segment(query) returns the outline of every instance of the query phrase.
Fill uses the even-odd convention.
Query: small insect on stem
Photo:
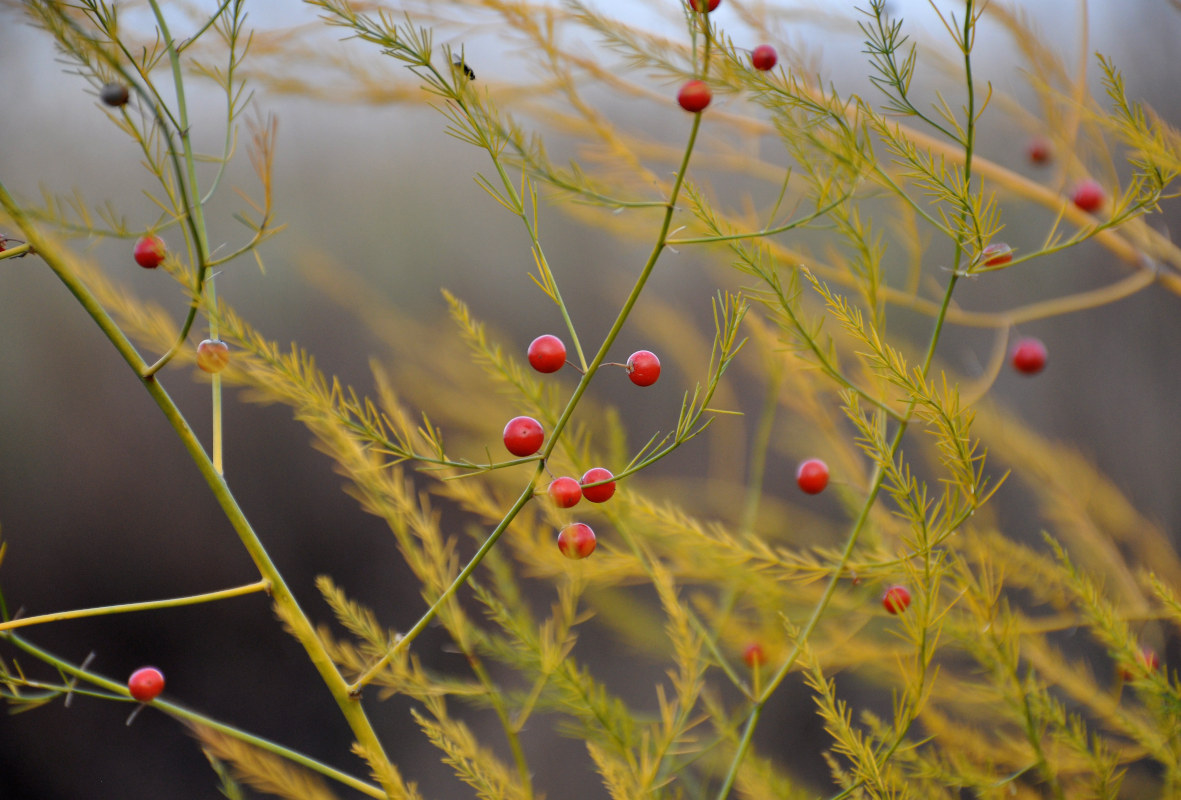
[[[453,67],[458,70],[461,70],[469,81],[474,81],[476,77],[474,70],[471,69],[462,58],[457,57],[453,61]]]

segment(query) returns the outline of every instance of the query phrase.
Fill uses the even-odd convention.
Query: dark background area
[[[99,332],[43,263],[29,257],[0,264],[0,528],[8,548],[0,579],[10,610],[27,614],[196,593],[255,580],[254,568],[167,423]],[[480,153],[440,133],[444,121],[431,110],[361,108],[264,95],[258,102],[279,116],[278,215],[291,229],[265,247],[266,275],[246,262],[219,278],[219,291],[273,340],[297,340],[342,380],[368,386],[368,359],[382,350],[358,321],[307,285],[296,267],[302,252],[320,247],[362,273],[402,312],[426,318],[446,313],[437,289],[449,286],[523,348],[535,329],[513,306],[532,265],[520,227],[470,182],[487,164]],[[1175,532],[1181,519],[1175,467],[1181,443],[1178,297],[1151,288],[1121,303],[1022,327],[1045,341],[1053,356],[1044,381],[1001,376],[992,396],[1022,408],[1027,421],[1052,437],[1071,440],[1124,490],[1143,513]],[[262,595],[190,608],[45,625],[27,633],[39,645],[77,662],[94,652],[92,668],[118,681],[147,662],[164,669],[169,697],[351,771],[361,771],[344,746],[349,732],[297,644],[279,628]],[[423,610],[387,530],[340,491],[342,481],[285,408],[240,403],[231,391],[226,406],[227,477],[242,506],[314,619],[329,618],[311,580],[327,572],[393,627],[411,624]],[[50,800],[81,798],[211,798],[221,796],[200,750],[174,722],[149,710],[125,727],[129,706],[80,697],[14,716],[0,716],[0,798]],[[132,218],[150,216],[133,147],[105,121],[78,78],[64,73],[41,33],[22,24],[19,9],[0,7],[0,180],[29,197],[42,186],[64,194],[77,187],[91,200],[109,197]],[[1161,2],[1093,2],[1091,49],[1110,55],[1124,71],[1130,95],[1145,98],[1170,121],[1181,117],[1174,77],[1161,69],[1181,39],[1181,14]],[[968,284],[957,299],[966,307],[990,307],[1114,280],[1126,270],[1095,246],[1046,259],[1026,272]],[[569,273],[562,286],[590,306],[633,269],[639,252],[545,209],[547,251],[555,264],[593,262]],[[429,798],[466,796],[421,737],[404,735],[407,703],[393,699],[373,715],[391,754]],[[767,742],[820,739],[808,699],[792,692],[770,707],[761,734]],[[182,314],[180,295],[128,264],[128,243],[104,242],[92,251],[120,279]],[[163,379],[207,442],[208,388],[177,369]],[[982,148],[989,157],[1017,166],[1026,134],[1004,128],[1000,114],[985,130]],[[561,753],[582,752],[580,743],[554,738],[539,726],[525,740],[539,770],[564,768]],[[982,49],[978,69],[1006,91],[1017,92],[1022,80],[1002,42]],[[1073,46],[1076,3],[1027,3],[1066,50]],[[603,643],[595,667],[624,695],[640,666]],[[980,351],[978,331],[952,329],[939,354],[967,371]],[[440,670],[463,668],[438,635],[426,634],[417,650]],[[854,39],[837,39],[822,53],[857,76],[862,65]],[[657,276],[662,293],[695,285],[681,276]],[[1010,240],[1046,219],[1010,219]],[[37,664],[5,647],[0,656],[35,673]],[[1175,202],[1152,224],[1177,229]],[[588,773],[585,792],[563,797],[602,797],[597,780]],[[195,98],[220,120],[214,96]],[[224,213],[211,227],[236,231]],[[264,6],[258,23],[284,13]],[[481,71],[496,71],[487,53]],[[250,184],[240,171],[230,181]]]

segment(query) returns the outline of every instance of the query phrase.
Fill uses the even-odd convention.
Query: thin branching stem
[[[264,579],[253,583],[233,588],[189,596],[72,610],[18,618],[0,623],[0,631],[59,621],[123,613],[127,613],[184,606],[216,601],[258,592],[269,592],[270,584]]]

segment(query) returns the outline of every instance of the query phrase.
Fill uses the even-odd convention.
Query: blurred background
[[[208,591],[256,579],[253,568],[170,428],[96,328],[43,264],[29,258],[0,262],[0,529],[8,547],[0,581],[9,609],[27,614]],[[520,226],[471,182],[488,165],[484,154],[445,135],[442,116],[421,104],[378,108],[259,89],[257,108],[277,117],[276,215],[289,229],[263,247],[265,274],[245,259],[218,276],[218,291],[272,340],[300,342],[328,370],[363,389],[370,385],[368,361],[389,354],[362,321],[307,280],[300,264],[327,257],[360,274],[396,312],[427,321],[446,317],[441,286],[458,294],[512,346],[520,347],[559,319],[548,306],[542,321],[521,312],[522,297],[532,297],[531,256]],[[1178,298],[1153,287],[1114,305],[1022,326],[1047,343],[1051,365],[1037,382],[1002,373],[991,395],[1050,438],[1069,440],[1125,491],[1141,512],[1175,533],[1181,520],[1177,466],[1181,443]],[[165,670],[170,697],[339,766],[359,771],[343,747],[349,733],[297,644],[281,631],[261,596],[187,609],[53,624],[29,631],[30,639],[75,662],[94,652],[93,668],[118,680],[146,662]],[[241,504],[315,619],[329,616],[311,582],[326,572],[394,627],[414,622],[422,608],[382,522],[361,512],[286,408],[241,403],[231,391],[226,410],[227,476]],[[106,120],[85,83],[58,59],[46,35],[28,24],[18,3],[0,4],[0,178],[18,196],[78,191],[93,204],[109,198],[134,226],[154,217],[135,147]],[[80,698],[0,719],[0,798],[212,798],[220,795],[200,751],[171,720],[150,712],[124,727],[128,706]],[[1130,97],[1144,99],[1175,125],[1181,114],[1172,59],[1181,36],[1181,11],[1164,0],[1091,0],[1087,51],[1107,54],[1124,73]],[[580,325],[600,333],[648,247],[619,239],[543,206],[543,240]],[[966,308],[994,308],[1116,280],[1127,270],[1098,247],[1084,245],[1011,274],[969,283],[957,299]],[[857,29],[831,20],[852,13],[852,3],[829,1],[782,38],[815,54],[818,69],[846,91],[870,95]],[[652,289],[668,304],[704,309],[715,279],[700,255],[686,250],[657,272]],[[131,264],[129,241],[73,242],[138,292],[183,315],[180,292]],[[1083,55],[1081,2],[1034,0],[1019,4],[1069,64]],[[1001,30],[986,26],[976,53],[977,76],[1028,102],[1022,65]],[[530,69],[513,44],[485,34],[460,42],[480,81],[511,81]],[[389,750],[429,797],[462,797],[419,736],[390,741]],[[1023,151],[1030,134],[999,110],[985,121],[981,150],[987,157],[1030,174]],[[163,380],[208,442],[208,388],[185,369],[173,369]],[[595,6],[672,37],[681,36],[677,9],[602,0]],[[211,220],[215,241],[240,242],[229,185],[254,186],[245,157],[238,158]],[[980,371],[987,351],[977,331],[952,329],[939,355],[967,374]],[[316,24],[313,9],[272,1],[251,9],[251,23],[261,29]],[[223,107],[215,92],[195,91],[194,135],[199,145],[215,150]],[[890,3],[920,42],[938,32],[926,1]],[[686,123],[672,103],[652,114],[651,129],[681,137]],[[419,651],[441,669],[461,669],[438,636],[426,635]],[[321,45],[377,62],[378,53],[324,30]],[[1041,215],[1006,216],[1010,243],[1047,223]],[[395,738],[407,705],[395,699],[374,717]],[[1178,205],[1169,202],[1151,224],[1162,231],[1178,228]],[[742,22],[725,0],[715,20],[737,37]],[[782,707],[767,736],[785,735],[793,709]],[[683,452],[661,469],[691,473],[693,455]],[[620,343],[620,360],[641,340],[634,331]],[[628,423],[641,432],[650,421],[642,414]],[[34,667],[0,647],[0,657]],[[593,782],[580,797],[603,796]]]

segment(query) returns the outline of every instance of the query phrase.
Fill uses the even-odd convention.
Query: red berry
[[[109,106],[116,107],[125,105],[129,99],[129,92],[127,87],[123,84],[111,82],[103,85],[100,90],[100,98],[103,103]]]
[[[1051,160],[1052,154],[1052,149],[1048,140],[1043,137],[1035,137],[1029,143],[1027,147],[1027,155],[1031,163],[1038,165],[1042,165],[1047,163]]]
[[[690,80],[682,86],[677,96],[678,102],[683,109],[695,113],[703,111],[710,103],[712,99],[712,93],[708,85],[699,80]]]
[[[197,346],[196,362],[199,368],[208,373],[218,373],[226,367],[230,359],[228,346],[221,340],[205,339]]]
[[[555,505],[561,508],[570,508],[576,505],[582,498],[582,488],[578,481],[571,477],[560,477],[553,480],[548,487],[548,492]]]
[[[747,645],[743,650],[742,657],[747,666],[753,669],[757,666],[766,662],[766,656],[761,644],[754,642]]]
[[[900,585],[896,585],[888,587],[882,598],[882,604],[886,611],[892,614],[897,614],[901,613],[907,609],[911,602],[911,594],[908,589]]]
[[[1148,647],[1142,647],[1137,658],[1137,663],[1138,669],[1129,665],[1121,665],[1119,669],[1119,674],[1122,680],[1129,681],[1145,673],[1156,671],[1160,667],[1159,657],[1153,649]]]
[[[770,45],[764,44],[755,47],[751,54],[752,66],[756,69],[762,71],[767,71],[772,69],[777,63],[778,58],[776,50]]]
[[[721,0],[690,0],[689,5],[692,10],[701,13],[706,13],[711,12],[717,8],[720,4]]]
[[[143,667],[132,673],[128,681],[128,689],[133,698],[144,703],[152,701],[163,691],[165,682],[161,671],[153,667]]]
[[[616,483],[612,480],[613,474],[608,470],[601,467],[596,467],[587,471],[581,479],[582,491],[583,496],[590,502],[601,503],[605,502],[612,497],[616,489]],[[588,486],[587,484],[600,482],[598,481],[609,481],[595,486]]]
[[[136,242],[133,253],[136,263],[145,268],[156,268],[163,261],[166,254],[166,245],[159,237],[152,235],[145,235]]]
[[[829,478],[828,468],[824,461],[817,459],[809,459],[800,464],[796,477],[799,488],[807,494],[818,494],[826,488]]]
[[[589,526],[583,523],[574,523],[560,530],[557,541],[560,552],[568,558],[575,559],[585,558],[593,552],[597,544],[595,534]]]
[[[1093,213],[1101,208],[1105,200],[1105,192],[1098,182],[1091,179],[1086,179],[1078,184],[1075,188],[1072,197],[1073,203],[1080,209],[1089,213]]]
[[[654,384],[660,376],[661,366],[658,357],[649,351],[641,350],[632,354],[627,360],[626,367],[629,379],[636,385],[644,387]]]
[[[984,265],[989,266],[1000,266],[1012,262],[1012,250],[1010,246],[1005,243],[993,243],[984,248],[981,255]]]
[[[1022,374],[1033,375],[1039,373],[1044,369],[1047,358],[1047,349],[1040,340],[1031,337],[1020,340],[1012,351],[1011,362],[1014,369]]]
[[[566,348],[563,342],[557,336],[545,334],[533,340],[528,349],[528,359],[531,366],[540,373],[551,373],[559,371],[566,364]]]
[[[521,457],[529,456],[537,452],[541,446],[544,439],[544,432],[540,423],[531,417],[519,416],[509,421],[503,432],[503,438],[506,449],[514,455]]]

